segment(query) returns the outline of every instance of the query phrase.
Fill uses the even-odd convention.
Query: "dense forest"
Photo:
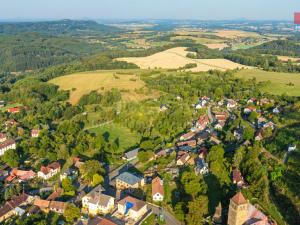
[[[4,22],[0,22],[0,34],[15,34],[32,32],[36,33],[54,35],[66,35],[70,36],[83,35],[97,35],[101,34],[102,35],[106,34],[121,31],[118,28],[110,26],[99,24],[95,21],[75,20],[62,20],[58,21],[33,22],[22,22],[16,23]]]

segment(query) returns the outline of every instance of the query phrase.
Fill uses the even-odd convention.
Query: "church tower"
[[[246,199],[244,197],[241,192],[238,192],[234,197],[230,199],[230,202],[228,216],[228,225],[243,225],[248,219],[248,203]]]

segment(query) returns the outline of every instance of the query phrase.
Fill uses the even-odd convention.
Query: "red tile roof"
[[[10,113],[16,113],[20,112],[20,107],[12,107],[14,108],[9,108],[6,110]]]
[[[39,199],[38,198],[34,200],[34,206],[36,206],[40,208],[49,208],[50,202],[50,201]]]
[[[117,225],[117,224],[105,218],[103,218],[98,225]]]
[[[207,115],[204,115],[200,116],[198,120],[198,124],[202,126],[207,126],[205,125],[209,124],[209,119]]]
[[[61,188],[57,188],[57,190],[53,192],[53,193],[48,196],[47,200],[52,201],[50,200],[54,200],[59,197],[60,197],[63,191]]]
[[[4,141],[5,142],[0,143],[0,149],[5,148],[14,144],[15,144],[15,141],[11,139],[8,139]]]
[[[239,170],[238,169],[234,169],[232,172],[232,177],[234,182],[237,183],[242,181],[243,183],[243,178]]]
[[[247,200],[246,200],[241,192],[238,192],[236,195],[231,198],[231,200],[235,203],[239,205],[244,204],[248,203],[247,202]]]
[[[52,163],[45,167],[46,166],[42,166],[40,170],[42,172],[46,175],[47,174],[52,170],[60,169],[60,164],[58,162],[54,162]]]
[[[191,140],[187,141],[179,142],[176,144],[178,147],[187,145],[193,147],[195,147],[197,143],[196,140]]]
[[[164,196],[164,192],[163,181],[158,177],[157,177],[153,179],[152,182],[152,196],[153,196],[158,193],[163,196]]]

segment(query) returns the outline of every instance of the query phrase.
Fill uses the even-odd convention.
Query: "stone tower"
[[[231,198],[229,207],[228,218],[228,225],[243,225],[248,219],[248,202],[244,197],[241,192],[239,192],[232,198]]]

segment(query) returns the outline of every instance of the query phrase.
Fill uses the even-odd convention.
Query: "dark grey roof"
[[[137,157],[138,151],[139,153],[139,148],[135,149],[125,153],[125,157],[128,159],[131,159]]]
[[[131,185],[133,185],[140,182],[142,179],[143,178],[139,177],[127,172],[125,172],[121,174],[116,178]]]

